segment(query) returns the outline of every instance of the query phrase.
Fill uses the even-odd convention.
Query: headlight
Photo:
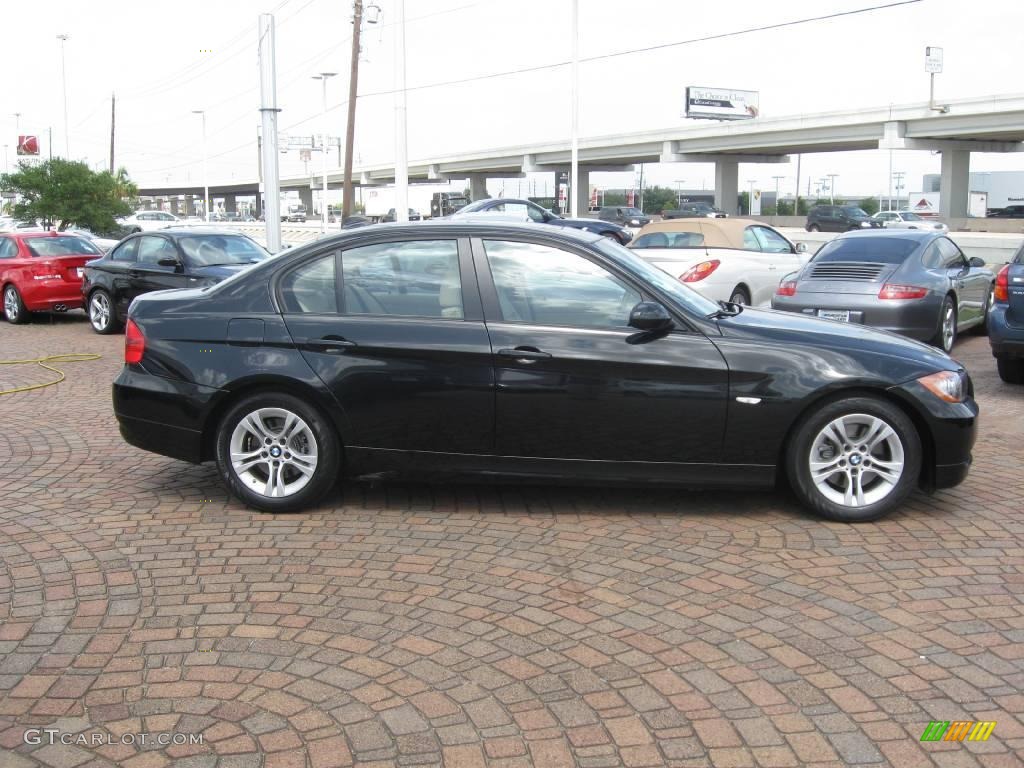
[[[639,226],[639,221],[636,219],[632,219],[630,223],[635,226]]]
[[[860,225],[862,227],[869,227],[871,226],[871,222],[867,221],[863,221]]]
[[[916,380],[938,398],[948,403],[959,403],[964,401],[966,394],[966,388],[965,375],[959,372],[951,371],[941,371],[920,378]]]

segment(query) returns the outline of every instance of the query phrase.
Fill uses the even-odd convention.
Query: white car
[[[153,210],[140,210],[118,222],[131,232],[146,232],[159,230],[180,223],[181,219],[174,215],[163,211]]]
[[[693,218],[668,220],[645,225],[628,247],[635,253],[710,299],[757,306],[769,306],[773,295],[783,277],[799,269],[809,258],[804,243],[795,245],[775,229],[757,220],[738,218]]]
[[[875,214],[872,218],[882,222],[884,228],[933,230],[941,232],[948,232],[948,227],[945,223],[932,219],[925,218],[911,211],[883,211]]]

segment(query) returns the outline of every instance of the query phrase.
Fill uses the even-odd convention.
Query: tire
[[[819,225],[815,224],[810,224],[807,228],[808,233],[809,232],[820,232],[821,230]]]
[[[731,295],[729,301],[735,304],[740,304],[745,306],[749,306],[751,300],[748,291],[742,286],[736,286]]]
[[[869,396],[855,396],[829,401],[817,406],[798,423],[787,451],[786,470],[792,488],[803,505],[823,517],[838,522],[865,522],[878,519],[895,509],[917,485],[921,467],[921,442],[915,427],[903,411],[887,401]],[[882,467],[881,461],[888,464],[885,475],[867,467]],[[812,474],[812,461],[819,465],[817,480]],[[844,437],[841,445],[837,437]]]
[[[994,283],[989,288],[982,310],[982,321],[972,329],[977,335],[987,335],[988,331],[988,324],[989,312],[992,306],[994,299]]]
[[[266,392],[248,396],[229,409],[216,429],[216,458],[219,474],[230,492],[247,505],[262,511],[279,513],[296,512],[317,502],[329,491],[336,479],[340,465],[340,447],[333,426],[317,409],[298,397],[282,393]],[[251,456],[251,461],[232,461],[231,454]],[[291,435],[281,437],[287,428]]]
[[[8,322],[14,324],[24,324],[30,322],[32,316],[25,306],[20,294],[14,285],[10,284],[5,287],[3,291],[3,312]]]
[[[947,295],[943,302],[938,321],[938,328],[935,335],[931,340],[931,344],[950,354],[957,337],[957,322],[956,303],[952,295]]]
[[[120,327],[113,301],[107,291],[103,289],[97,289],[89,295],[86,310],[91,327],[96,334],[107,335],[112,334],[118,331]]]
[[[1001,356],[997,358],[997,367],[1000,378],[1006,383],[1015,384],[1024,384],[1024,359]]]

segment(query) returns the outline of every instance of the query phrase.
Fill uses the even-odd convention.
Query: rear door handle
[[[506,348],[498,350],[498,356],[515,358],[518,362],[531,363],[538,360],[551,358],[551,354],[539,350],[534,347],[523,346],[515,348]]]
[[[339,354],[358,346],[356,342],[353,342],[340,337],[324,337],[317,339],[307,339],[305,346],[312,349],[322,351],[328,353]]]

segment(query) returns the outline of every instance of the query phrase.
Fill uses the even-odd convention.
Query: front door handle
[[[498,350],[498,356],[515,358],[518,362],[525,363],[532,363],[538,360],[551,358],[551,354],[541,351],[534,347],[528,346],[522,346],[514,348],[506,348]]]
[[[307,339],[305,346],[308,348],[334,354],[339,354],[358,346],[356,342],[350,341],[341,337],[328,336],[316,339]]]

